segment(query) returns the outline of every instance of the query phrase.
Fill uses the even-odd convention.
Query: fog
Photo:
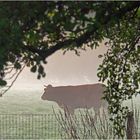
[[[23,72],[20,75],[12,88],[13,89],[41,89],[46,85],[50,84],[54,86],[67,85],[74,85],[87,84],[96,83],[98,82],[97,73],[97,69],[99,65],[102,61],[102,58],[98,58],[98,55],[103,54],[106,52],[107,48],[102,44],[96,49],[92,49],[94,50],[88,49],[85,51],[81,51],[80,56],[75,55],[75,53],[71,51],[67,52],[64,56],[62,51],[59,51],[50,56],[47,60],[48,64],[44,65],[46,74],[46,77],[39,80],[37,78],[37,73],[31,73],[29,68],[25,68]]]

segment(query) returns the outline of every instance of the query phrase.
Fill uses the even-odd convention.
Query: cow
[[[72,86],[62,86],[54,87],[51,85],[46,86],[45,90],[44,88],[44,94],[40,97],[44,100],[52,101],[56,102],[59,106],[60,107],[64,109],[64,111],[68,109],[68,111],[72,114],[73,114],[75,109],[82,108],[84,108],[89,109],[93,107],[96,113],[100,111],[98,110],[103,106],[105,107],[107,104],[101,98],[103,97],[103,93],[105,89],[105,87],[103,84],[99,83],[95,84],[82,85]]]

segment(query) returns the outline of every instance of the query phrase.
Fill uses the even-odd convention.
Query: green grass
[[[46,101],[42,100],[41,101],[41,97],[43,93],[43,91],[39,90],[20,90],[10,90],[10,91],[6,93],[3,97],[0,97],[0,114],[6,113],[13,114],[11,113],[18,114],[23,113],[40,114],[52,114],[53,112],[52,106],[57,112],[60,109],[57,103],[50,101],[44,100]],[[139,96],[133,101],[136,106],[140,107],[140,96]],[[130,106],[131,106],[131,101],[124,103],[126,104]]]
[[[0,114],[7,113],[5,114],[10,113],[10,114],[12,113],[16,114],[23,113],[40,114],[39,113],[43,114],[45,113],[49,114],[53,113],[52,110],[52,106],[57,110],[59,109],[58,105],[54,102],[49,101],[45,101],[41,100],[41,96],[43,93],[43,91],[31,91],[24,90],[26,91],[18,90],[20,91],[12,90],[8,92],[4,95],[4,96],[0,98]]]
[[[12,90],[8,92],[4,95],[4,96],[0,98],[0,114],[19,114],[17,115],[0,115],[0,138],[7,139],[27,139],[31,138],[34,139],[45,138],[56,139],[61,138],[60,133],[60,127],[53,113],[53,107],[55,111],[57,114],[57,111],[61,109],[58,107],[57,103],[49,101],[45,101],[41,100],[41,97],[43,93],[43,91],[38,90],[32,91],[34,90]],[[140,105],[140,97],[137,97],[133,102],[139,109]],[[131,107],[131,101],[124,103],[130,105]],[[50,115],[43,116],[40,114],[48,114]]]
[[[37,139],[41,138],[41,139],[45,138],[49,138],[53,139],[58,138],[56,139],[61,138],[60,131],[57,129],[60,129],[60,127],[57,121],[56,120],[54,114],[53,116],[51,115],[34,115],[15,115],[11,114],[13,115],[0,115],[0,138],[7,139],[31,139]]]
[[[7,139],[28,139],[33,138],[31,139],[48,138],[54,139],[57,138],[61,138],[59,129],[60,129],[58,122],[57,122],[55,117],[53,114],[53,107],[56,113],[59,109],[60,109],[56,103],[48,101],[45,101],[41,100],[41,95],[44,93],[41,91],[20,91],[12,90],[5,94],[0,100],[0,138]],[[14,115],[11,114],[16,114]],[[47,114],[45,115],[42,114]]]

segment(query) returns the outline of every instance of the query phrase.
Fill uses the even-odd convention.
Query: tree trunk
[[[127,126],[126,133],[127,139],[133,139],[133,135],[134,125],[134,118],[132,110],[131,112],[128,112],[127,117]]]

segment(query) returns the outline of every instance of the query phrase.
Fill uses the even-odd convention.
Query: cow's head
[[[42,100],[47,100],[47,92],[49,92],[52,87],[52,85],[47,85],[49,86],[45,86],[43,95],[41,97]]]

